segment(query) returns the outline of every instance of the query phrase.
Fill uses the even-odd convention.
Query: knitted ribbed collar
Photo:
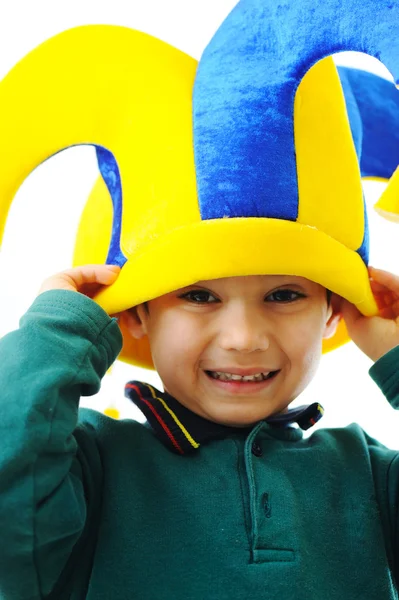
[[[247,428],[240,428],[227,426],[210,421],[198,415],[187,408],[166,392],[161,392],[149,384],[138,381],[129,381],[125,387],[125,396],[133,401],[142,412],[157,436],[168,448],[181,455],[188,454],[196,450],[205,442],[211,439],[226,437],[235,432],[252,431],[254,424]],[[265,422],[279,429],[290,427],[295,422],[301,429],[307,430],[323,417],[324,408],[317,402],[310,405],[289,409],[287,413],[278,414],[264,420]]]

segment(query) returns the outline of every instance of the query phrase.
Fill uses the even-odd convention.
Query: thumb
[[[340,311],[345,322],[349,334],[350,336],[356,326],[357,320],[365,318],[362,314],[356,307],[356,306],[344,298],[342,300],[340,307]]]

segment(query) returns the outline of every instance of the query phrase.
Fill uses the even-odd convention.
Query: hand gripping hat
[[[377,313],[367,273],[369,242],[367,215],[362,189],[362,176],[390,179],[398,160],[398,104],[396,86],[380,78],[350,70],[341,69],[342,82],[330,55],[344,50],[361,51],[381,59],[397,81],[399,70],[399,5],[391,0],[355,0],[327,0],[316,8],[312,0],[241,0],[227,17],[203,53],[200,62],[156,38],[131,29],[112,26],[83,26],[61,33],[38,47],[17,64],[0,84],[0,230],[4,227],[9,204],[23,180],[35,167],[64,148],[81,144],[95,145],[101,174],[84,209],[77,237],[74,264],[107,262],[122,266],[118,280],[94,298],[110,315],[202,279],[261,274],[289,274],[307,277],[351,301],[365,316]],[[121,318],[124,344],[120,359],[148,368],[154,368],[147,337],[137,341],[127,335]],[[377,207],[384,216],[396,219],[398,176],[394,175]],[[337,347],[349,340],[343,320],[334,337],[323,341],[323,353]]]

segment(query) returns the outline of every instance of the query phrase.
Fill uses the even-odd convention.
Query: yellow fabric
[[[395,222],[399,222],[399,168],[397,168],[390,180],[390,182],[381,195],[378,201],[374,206],[375,210],[382,216],[388,220]]]
[[[322,60],[306,74],[298,89],[293,112],[298,171],[299,211],[297,222],[263,218],[236,218],[201,221],[197,198],[192,130],[192,94],[197,65],[195,60],[167,44],[143,33],[117,26],[83,26],[64,32],[41,45],[18,64],[0,84],[0,163],[2,167],[0,186],[0,232],[4,224],[12,198],[25,177],[40,163],[63,148],[83,143],[103,146],[113,153],[118,163],[122,182],[123,202],[121,248],[128,260],[115,284],[99,293],[95,300],[108,312],[112,314],[199,280],[251,274],[288,274],[304,276],[347,298],[365,315],[377,314],[377,308],[369,285],[367,269],[356,251],[362,241],[364,223],[360,176],[338,76],[331,59]],[[104,184],[100,179],[90,195],[79,227],[73,265],[105,261],[112,231],[112,204]],[[137,341],[128,334],[122,317],[120,323],[125,342],[120,359],[148,368],[154,368],[147,338]],[[323,342],[323,353],[333,349],[350,339],[342,322],[335,336]],[[35,91],[26,102],[26,89]]]
[[[347,116],[345,100],[338,74],[332,56],[320,61],[311,68],[302,80],[297,90],[294,106],[294,127],[299,197],[299,207],[298,222],[317,227],[352,250],[357,250],[362,244],[364,233],[364,208],[360,169]]]
[[[124,197],[136,199],[124,205],[124,234],[130,235],[129,222],[134,224],[136,236],[146,237],[146,216],[142,210],[143,202],[158,200],[159,228],[168,228],[173,215],[162,209],[175,194],[180,198],[187,194],[195,194],[195,181],[192,145],[191,96],[197,61],[175,48],[149,35],[122,26],[79,26],[52,38],[30,53],[12,69],[0,85],[0,162],[2,166],[0,220],[0,236],[2,234],[11,201],[22,182],[33,169],[50,156],[67,147],[79,144],[94,144],[104,146],[116,156],[123,181]],[[135,243],[131,237],[126,242],[131,252],[135,249]],[[34,91],[27,102],[27,89]],[[132,143],[135,149],[132,157]]]
[[[142,240],[138,225],[130,243],[123,238],[123,249],[130,257],[116,283],[99,294],[95,300],[106,310],[114,313],[203,279],[263,273],[300,275],[315,281],[350,300],[365,314],[376,314],[377,308],[369,286],[367,269],[355,250],[361,245],[364,225],[362,189],[359,168],[347,118],[343,93],[333,61],[330,57],[318,63],[306,74],[297,91],[294,109],[295,140],[297,151],[299,203],[298,223],[270,219],[254,218],[223,219],[201,222],[196,200],[188,194],[167,206],[160,197],[151,200],[151,210],[142,210],[146,218],[146,239]],[[132,340],[122,319],[119,323],[125,340],[120,359],[147,368],[153,368],[148,339]],[[89,200],[78,240],[82,238],[97,210],[100,199],[99,190],[94,190]],[[323,354],[342,345],[350,339],[343,321],[334,336],[323,341]],[[164,230],[165,210],[170,210],[169,230]],[[335,171],[343,176],[332,179],[330,174]],[[179,220],[176,213],[180,204],[182,208]],[[87,262],[82,254],[79,258],[81,263]],[[150,177],[149,173],[142,172],[142,178]],[[190,212],[190,201],[195,208]],[[322,194],[323,202],[317,201]],[[276,252],[270,253],[271,246]]]
[[[244,227],[243,219],[210,220],[174,230],[167,235],[152,241],[142,252],[132,256],[123,268],[124,277],[119,277],[113,286],[105,288],[95,297],[98,304],[111,313],[115,313],[150,299],[201,280],[238,275],[255,275],[260,273],[300,275],[331,289],[351,301],[365,314],[374,314],[376,307],[368,281],[367,269],[359,255],[316,228],[278,219],[246,218]],[[124,337],[124,347],[120,358],[132,363],[130,356],[134,356],[134,363],[150,369],[152,362],[147,338],[126,342],[129,337],[122,320],[120,324]],[[342,327],[339,336],[326,340],[326,349],[332,349],[348,340]]]
[[[112,407],[108,407],[102,412],[106,415],[114,419],[118,420],[120,417],[120,413],[117,408]]]
[[[92,196],[96,198],[96,206],[92,207],[89,201],[87,202],[81,216],[78,232],[75,243],[73,263],[75,265],[105,263],[107,256],[112,230],[113,208],[112,201],[102,177],[98,177],[93,189]]]

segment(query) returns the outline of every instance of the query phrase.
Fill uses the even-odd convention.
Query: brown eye
[[[214,303],[212,302],[208,302],[209,297],[211,297],[218,301],[211,293],[204,290],[195,290],[188,292],[178,297],[181,298],[188,299],[190,302],[200,304],[205,304]]]
[[[273,296],[283,298],[279,300],[277,298],[277,303],[291,303],[301,298],[305,298],[305,295],[290,289],[280,289],[282,290],[277,290],[266,297],[269,299]],[[293,294],[296,297],[292,298]]]

